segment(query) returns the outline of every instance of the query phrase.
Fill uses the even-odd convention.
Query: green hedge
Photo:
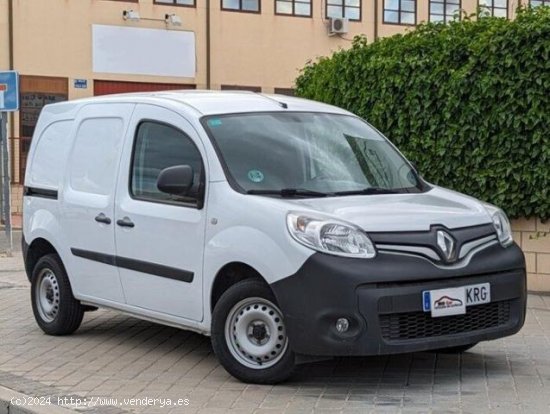
[[[547,220],[550,214],[550,7],[540,7],[536,9],[522,9],[514,21],[488,17],[478,18],[465,16],[461,21],[448,24],[423,24],[413,31],[367,44],[365,38],[356,38],[351,49],[339,51],[329,58],[322,58],[305,66],[296,82],[297,95],[333,104],[347,109],[366,119],[389,137],[419,169],[428,181],[454,189],[500,206],[512,217],[537,216]]]

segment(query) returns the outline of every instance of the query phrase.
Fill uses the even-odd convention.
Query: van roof
[[[274,111],[305,111],[349,114],[349,112],[337,107],[314,101],[283,95],[257,93],[248,91],[220,91],[198,90],[176,90],[174,91],[166,91],[109,95],[53,104],[48,106],[50,110],[61,110],[60,106],[70,106],[74,108],[75,104],[127,102],[144,103],[160,103],[160,101],[182,104],[193,109],[199,116],[206,115],[251,112]]]

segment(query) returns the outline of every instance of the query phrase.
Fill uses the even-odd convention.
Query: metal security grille
[[[380,324],[382,336],[386,341],[399,341],[426,338],[430,338],[443,336],[477,331],[501,326],[507,324],[510,318],[510,301],[501,301],[472,307],[468,308],[467,313],[463,315],[452,316],[437,318],[432,318],[430,313],[421,312],[401,313],[396,314],[380,315]]]

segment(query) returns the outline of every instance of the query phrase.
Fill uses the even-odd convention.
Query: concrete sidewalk
[[[83,325],[74,335],[63,337],[45,336],[33,320],[29,297],[29,287],[20,257],[0,258],[0,385],[16,392],[35,397],[51,397],[51,405],[63,404],[87,413],[281,413],[360,413],[373,412],[396,413],[550,413],[550,297],[530,295],[527,323],[521,333],[509,338],[480,344],[462,356],[430,353],[421,353],[386,357],[346,358],[300,366],[290,382],[276,386],[247,385],[234,380],[218,363],[212,352],[208,338],[192,333],[147,322],[106,310],[86,314]]]
[[[14,255],[19,255],[21,250],[21,240],[22,234],[21,230],[12,230],[12,246],[11,253]],[[3,228],[0,228],[0,255],[5,256],[6,252],[10,250],[8,239]]]

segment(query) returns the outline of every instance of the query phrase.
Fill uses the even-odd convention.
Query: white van
[[[235,377],[251,383],[274,383],[287,379],[296,363],[335,356],[370,355],[432,350],[463,351],[480,342],[515,334],[524,324],[526,297],[525,261],[522,252],[513,241],[508,219],[500,209],[472,198],[425,182],[414,168],[382,134],[357,116],[336,107],[291,97],[240,92],[209,92],[191,91],[110,96],[49,105],[43,109],[32,141],[25,180],[23,250],[37,324],[49,335],[72,334],[81,324],[84,312],[100,307],[115,309],[137,317],[210,335],[214,351],[222,364]]]

